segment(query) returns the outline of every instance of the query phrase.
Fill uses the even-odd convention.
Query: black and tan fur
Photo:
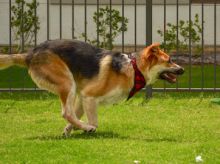
[[[68,134],[73,127],[90,132],[95,131],[98,126],[97,113],[96,109],[99,102],[122,98],[126,98],[134,84],[134,72],[133,67],[128,56],[119,52],[114,52],[94,47],[89,44],[80,41],[72,40],[55,40],[44,42],[26,54],[0,55],[0,69],[3,69],[13,65],[17,65],[27,67],[30,75],[34,82],[40,87],[56,94],[60,97],[62,108],[62,116],[70,123],[64,128],[64,133]],[[176,74],[182,74],[184,69],[169,60],[170,59],[168,55],[159,49],[159,44],[153,44],[136,54],[137,66],[144,76],[147,84],[152,84],[158,79],[164,79],[170,82],[175,82],[176,78]],[[88,119],[88,123],[85,123],[79,120],[85,112]]]

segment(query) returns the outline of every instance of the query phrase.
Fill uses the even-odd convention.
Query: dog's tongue
[[[177,80],[175,75],[171,73],[164,73],[163,76],[170,82],[175,83]]]

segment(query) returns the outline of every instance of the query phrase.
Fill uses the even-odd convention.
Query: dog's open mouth
[[[177,80],[177,75],[173,73],[169,72],[162,72],[160,75],[160,79],[161,79],[165,80],[171,83],[175,83]]]

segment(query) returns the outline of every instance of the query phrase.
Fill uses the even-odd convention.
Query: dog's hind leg
[[[33,80],[39,87],[50,91],[56,94],[58,94],[61,100],[62,106],[62,114],[65,119],[76,127],[85,131],[94,131],[95,127],[94,126],[83,123],[78,119],[73,109],[73,105],[75,101],[76,95],[76,84],[73,78],[73,76],[64,62],[63,62],[58,58],[52,56],[52,57],[48,56],[50,62],[41,64],[42,63],[38,63],[30,65],[29,69],[29,73],[31,76]]]

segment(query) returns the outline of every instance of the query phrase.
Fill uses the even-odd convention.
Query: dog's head
[[[141,60],[140,68],[142,71],[144,75],[147,80],[147,85],[152,84],[158,79],[166,80],[167,81],[171,83],[175,83],[177,81],[177,77],[178,75],[182,75],[184,72],[184,68],[178,65],[173,62],[172,61],[169,55],[168,55],[159,48],[159,43],[155,43],[145,48],[141,53]]]

